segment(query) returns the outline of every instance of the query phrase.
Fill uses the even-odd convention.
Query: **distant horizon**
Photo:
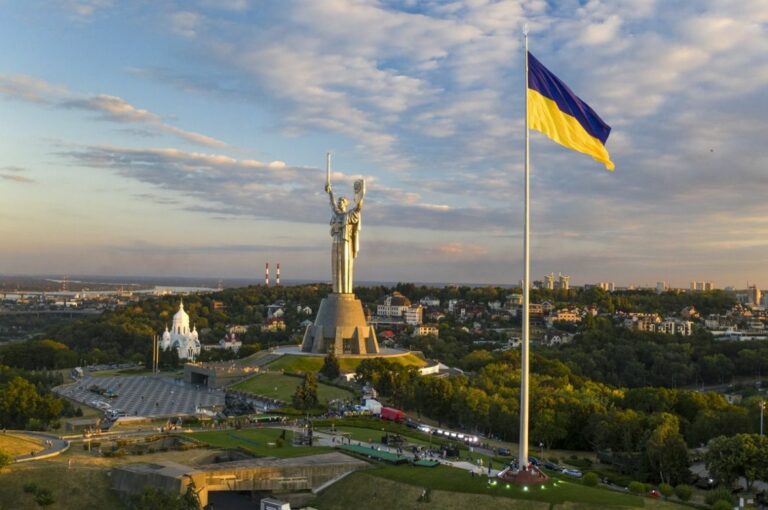
[[[71,283],[90,283],[106,285],[121,285],[142,284],[160,286],[172,286],[181,282],[188,283],[194,282],[207,284],[198,286],[216,290],[215,286],[220,281],[224,283],[229,282],[240,283],[244,285],[230,285],[223,288],[236,288],[240,286],[258,285],[263,284],[265,278],[238,277],[194,276],[166,275],[162,276],[150,275],[143,275],[73,274],[66,275],[45,273],[37,274],[26,274],[0,273],[0,279],[27,278],[60,282],[65,275]],[[360,280],[355,283],[355,287],[384,286],[393,287],[399,284],[413,284],[413,285],[439,288],[453,286],[482,287],[521,288],[521,284],[470,282],[440,282],[395,280]],[[281,286],[292,286],[312,284],[325,284],[330,285],[330,279],[325,280],[321,279],[287,278],[281,275]],[[626,289],[632,285],[636,289],[654,289],[657,284],[620,284],[612,282],[617,288]],[[746,290],[749,286],[741,287],[733,285],[717,286],[712,290],[723,290],[727,287],[731,287],[736,291]],[[571,283],[572,288],[581,288],[587,285],[595,285],[599,282],[590,282],[580,283]],[[669,289],[684,290],[689,290],[689,283],[682,286],[669,285]],[[274,272],[270,277],[270,286],[275,287]],[[91,278],[92,282],[82,280]],[[123,282],[109,280],[122,280],[128,280]],[[601,280],[606,283],[611,280]],[[539,281],[537,277],[532,281]]]

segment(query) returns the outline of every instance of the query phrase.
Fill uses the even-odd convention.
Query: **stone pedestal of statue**
[[[305,332],[302,344],[302,351],[306,352],[324,354],[332,350],[336,356],[378,354],[379,348],[374,328],[368,325],[365,316],[362,303],[353,293],[331,293],[321,301],[314,324],[308,326]]]

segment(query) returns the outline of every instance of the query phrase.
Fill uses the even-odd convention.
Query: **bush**
[[[693,491],[691,486],[683,484],[679,484],[681,485],[676,486],[674,490],[676,497],[682,501],[686,502],[691,498]]]
[[[571,458],[568,463],[582,470],[585,470],[591,468],[593,463],[590,459],[586,458]]]
[[[609,473],[611,474],[605,475],[605,477],[609,483],[622,487],[628,487],[633,480],[630,476],[617,473]]]
[[[663,483],[661,485],[660,483],[658,490],[664,497],[666,500],[674,494],[674,488],[669,484]]]
[[[635,494],[641,494],[645,493],[645,488],[646,488],[645,484],[637,481],[632,481],[629,485],[628,487],[629,491]]]
[[[725,488],[720,488],[710,492],[705,498],[705,502],[710,505],[714,505],[717,501],[726,501],[732,504],[736,503],[729,490]]]
[[[587,472],[582,479],[582,483],[587,486],[592,487],[596,487],[599,482],[599,477],[597,473],[593,472]]]
[[[34,483],[27,483],[23,485],[23,491],[26,493],[36,493],[38,489],[37,485]]]
[[[712,510],[732,510],[734,504],[730,502],[725,500],[720,500],[715,502],[712,506]]]
[[[55,500],[50,490],[41,488],[36,493],[35,497],[35,501],[41,506],[47,506],[53,504]]]

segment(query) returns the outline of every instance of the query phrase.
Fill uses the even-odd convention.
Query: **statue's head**
[[[344,197],[340,197],[338,200],[338,208],[342,211],[346,211],[348,206],[348,200]]]

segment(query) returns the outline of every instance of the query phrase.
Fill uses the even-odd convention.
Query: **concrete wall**
[[[192,483],[204,507],[208,502],[208,494],[212,491],[267,491],[277,493],[286,493],[302,491],[309,491],[349,472],[368,467],[368,463],[350,457],[338,452],[324,454],[288,459],[254,459],[202,466],[195,468],[170,462],[159,464],[138,464],[115,467],[112,472],[113,489],[122,496],[142,492],[145,487],[153,487],[166,491],[183,494]]]

